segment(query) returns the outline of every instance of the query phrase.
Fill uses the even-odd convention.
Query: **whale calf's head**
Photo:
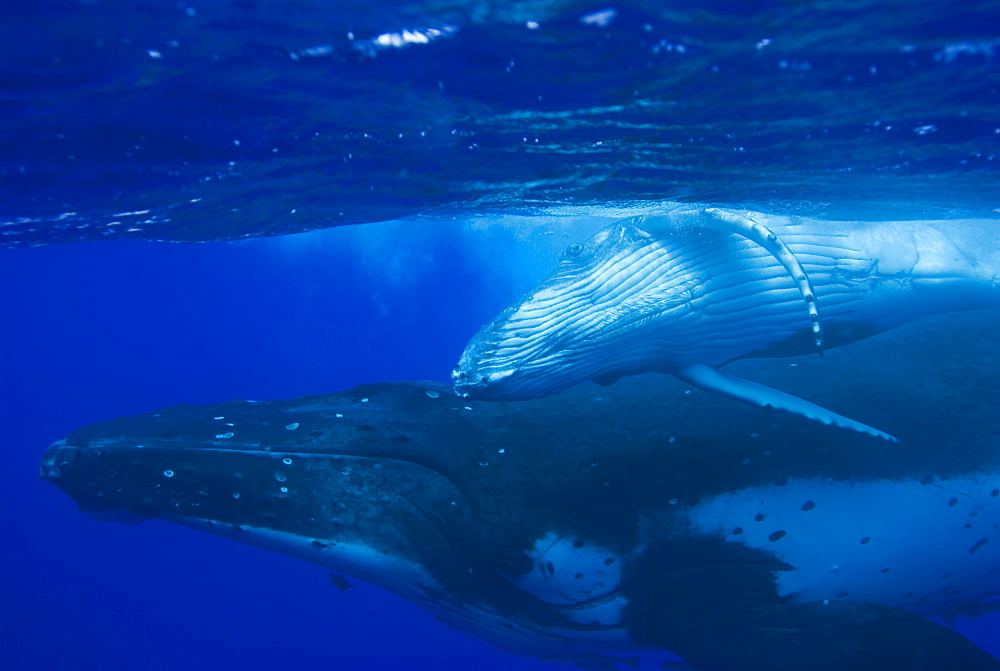
[[[649,339],[650,327],[670,320],[674,311],[687,309],[694,286],[690,281],[690,271],[677,262],[682,245],[665,246],[643,228],[643,217],[635,217],[615,223],[584,242],[571,244],[551,276],[478,332],[469,343],[452,375],[458,395],[491,400],[521,400],[554,394],[587,380],[612,381],[621,376],[662,369],[664,347],[670,348],[669,330]]]

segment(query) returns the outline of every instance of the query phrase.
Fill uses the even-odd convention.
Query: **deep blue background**
[[[5,550],[0,561],[0,664],[3,668],[154,669],[331,665],[340,668],[469,668],[472,659],[479,668],[540,668],[540,663],[511,659],[476,640],[446,628],[419,609],[365,584],[341,594],[331,588],[324,569],[155,521],[132,526],[98,522],[78,513],[70,499],[36,477],[41,449],[80,425],[182,402],[195,403],[241,398],[274,398],[333,391],[359,383],[390,379],[446,379],[467,337],[455,316],[464,313],[472,330],[478,317],[458,306],[483,295],[474,278],[465,277],[460,254],[429,234],[407,242],[425,276],[421,285],[384,267],[369,267],[358,249],[338,249],[347,236],[332,232],[298,239],[203,245],[170,245],[129,241],[0,251],[0,441],[5,459],[0,474],[0,524]],[[433,289],[438,295],[432,310],[412,291]]]

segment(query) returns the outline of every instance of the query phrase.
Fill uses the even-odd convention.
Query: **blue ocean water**
[[[293,397],[387,379],[445,380],[471,334],[547,272],[561,248],[629,209],[663,201],[727,204],[837,218],[995,216],[1000,160],[1000,11],[993,2],[777,2],[613,3],[353,2],[52,0],[8,3],[0,12],[0,106],[0,439],[6,464],[0,473],[0,525],[6,548],[0,573],[0,663],[4,668],[147,669],[336,665],[344,668],[553,669],[561,666],[508,655],[367,584],[337,593],[323,569],[155,521],[131,526],[94,522],[36,474],[43,447],[82,425],[181,403]],[[1000,654],[995,617],[956,626],[993,654]]]

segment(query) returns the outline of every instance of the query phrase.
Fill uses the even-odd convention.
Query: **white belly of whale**
[[[855,482],[792,478],[785,486],[769,485],[720,494],[691,507],[687,517],[691,532],[719,537],[772,554],[795,569],[777,572],[779,594],[801,602],[841,599],[882,604],[925,615],[960,613],[1000,594],[1000,471],[938,480],[928,485],[914,479]]]

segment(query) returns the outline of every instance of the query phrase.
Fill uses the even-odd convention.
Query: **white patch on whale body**
[[[231,525],[193,517],[171,517],[172,522],[298,558],[347,575],[396,594],[431,611],[441,621],[492,643],[514,654],[538,657],[585,656],[646,649],[634,644],[619,618],[613,618],[606,629],[577,628],[572,625],[541,626],[529,619],[519,618],[508,612],[498,612],[486,602],[447,599],[448,592],[420,563],[388,553],[364,542],[317,539],[262,527],[240,525],[238,530]],[[570,621],[589,625],[600,624],[598,616],[611,605],[607,599],[617,599],[612,612],[620,613],[625,604],[624,599],[611,595],[605,599],[577,607],[568,606]],[[578,613],[587,620],[577,620],[572,613]],[[601,554],[602,562],[612,554]],[[615,574],[621,576],[619,566]]]
[[[916,480],[853,482],[812,479],[791,479],[785,486],[767,485],[717,495],[691,507],[686,514],[691,532],[719,537],[770,553],[795,569],[775,572],[779,594],[801,602],[840,599],[877,603],[928,615],[938,611],[961,610],[963,604],[973,605],[1000,594],[1000,472],[949,478],[926,485]]]
[[[532,562],[532,570],[523,576],[506,576],[512,583],[545,603],[565,607],[559,609],[573,621],[583,624],[612,626],[620,624],[623,610],[628,601],[618,593],[621,584],[622,556],[596,545],[588,545],[571,538],[549,532],[536,541],[528,554]]]

